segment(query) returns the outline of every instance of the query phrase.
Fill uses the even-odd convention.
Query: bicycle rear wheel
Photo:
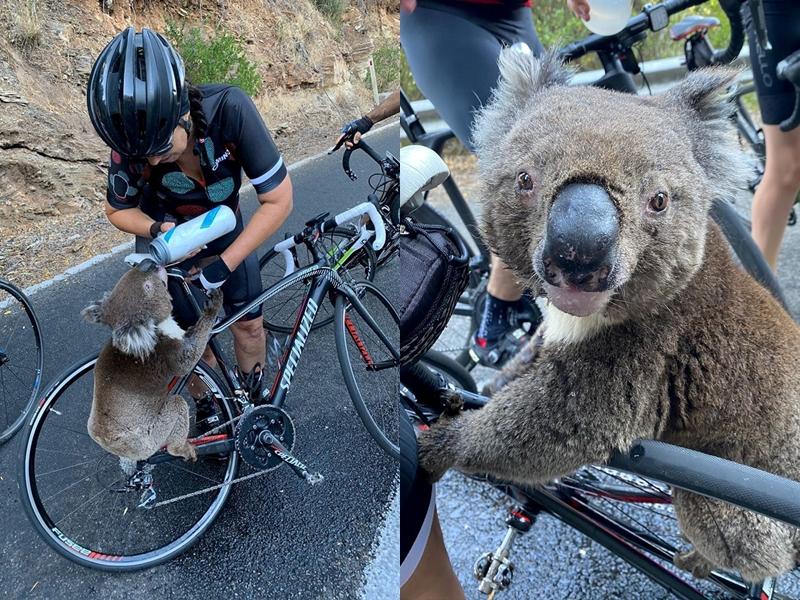
[[[344,294],[337,294],[335,304],[335,336],[337,351],[345,383],[356,410],[364,425],[380,447],[392,458],[399,460],[400,453],[398,439],[398,406],[400,342],[398,313],[380,290],[371,283],[359,282],[355,288],[361,306],[354,305]]]
[[[21,290],[9,282],[0,279],[0,444],[9,440],[22,426],[37,397],[40,388],[43,366],[43,346],[40,326],[29,300]]]
[[[21,454],[18,483],[23,507],[37,532],[61,556],[87,567],[108,571],[131,571],[151,567],[167,561],[188,549],[208,528],[221,511],[230,492],[230,486],[202,492],[204,488],[230,482],[236,475],[239,454],[232,450],[223,454],[200,455],[194,464],[178,459],[147,465],[123,460],[103,450],[87,433],[87,421],[90,409],[97,356],[82,361],[64,373],[45,393],[41,404],[27,428]],[[207,365],[200,363],[193,369],[199,383],[192,384],[196,394],[200,385],[205,387],[220,423],[228,421],[236,415],[225,385]],[[145,491],[139,483],[149,474],[156,493],[156,505],[148,509],[140,507]],[[196,440],[205,442],[230,440],[235,436],[233,424]],[[190,415],[197,414],[186,389],[182,395],[189,402]],[[196,492],[194,496],[180,500],[176,498]]]

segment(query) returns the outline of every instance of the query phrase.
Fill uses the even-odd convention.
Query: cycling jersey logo
[[[215,150],[213,142],[210,138],[206,138],[203,142],[207,161],[213,171],[217,171],[220,163],[231,157],[230,149],[226,148],[225,152],[219,158],[214,158]]]

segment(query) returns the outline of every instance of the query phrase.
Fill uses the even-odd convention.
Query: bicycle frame
[[[321,256],[316,246],[310,245],[316,263],[294,272],[263,292],[249,303],[221,321],[212,329],[209,347],[222,372],[224,380],[233,393],[240,411],[244,411],[253,402],[249,399],[245,404],[240,401],[243,396],[241,382],[225,359],[225,355],[216,339],[216,335],[224,331],[255,307],[259,306],[284,289],[309,277],[314,278],[311,286],[303,300],[292,332],[289,336],[281,363],[270,390],[268,403],[279,407],[283,406],[312,325],[316,317],[318,308],[328,294],[331,302],[335,302],[335,295],[343,294],[362,318],[369,324],[387,348],[391,349],[394,359],[399,363],[399,350],[394,348],[391,342],[361,302],[356,291],[339,277],[335,269],[327,266],[328,258]],[[196,447],[198,455],[234,452],[234,440],[213,435],[205,442],[199,437]],[[201,310],[185,279],[182,271],[173,269],[168,272],[169,277],[180,278],[182,292],[194,308],[199,319]],[[146,462],[153,464],[179,459],[162,451],[151,457]],[[188,373],[176,385],[184,386],[192,375]]]
[[[800,528],[800,483],[744,465],[689,449],[652,440],[637,440],[627,452],[616,452],[607,463],[612,468],[659,481],[694,493],[721,500],[784,522]],[[565,484],[558,480],[547,486],[539,487],[517,485],[486,477],[486,481],[518,503],[528,513],[534,517],[543,510],[605,547],[678,597],[687,600],[706,600],[707,595],[651,558],[654,556],[670,564],[678,550],[669,544],[635,530],[596,509],[582,497],[581,492],[633,504],[654,501],[647,498],[637,498],[600,490],[590,493]],[[723,572],[713,571],[707,579],[728,591],[755,600],[771,600],[772,581],[758,585],[750,585]],[[459,389],[466,411],[483,408],[489,398]],[[758,496],[752,493],[753,488],[759,490]]]

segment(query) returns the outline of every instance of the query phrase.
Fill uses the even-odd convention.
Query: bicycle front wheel
[[[340,364],[347,388],[358,414],[364,425],[380,447],[392,458],[399,460],[400,453],[398,441],[398,407],[400,342],[398,313],[380,290],[371,283],[361,282],[354,287],[358,302],[352,302],[343,294],[337,294],[335,305],[335,339]]]
[[[192,463],[170,457],[157,464],[127,461],[105,451],[87,434],[87,422],[91,406],[97,356],[93,356],[72,367],[49,388],[26,430],[26,436],[21,448],[20,474],[18,480],[23,507],[37,532],[60,555],[86,567],[108,571],[131,571],[151,567],[167,561],[188,549],[209,527],[222,509],[230,491],[230,485],[215,487],[232,481],[237,471],[238,456],[234,450],[212,455],[202,454]],[[216,422],[224,423],[233,419],[236,414],[227,394],[226,386],[208,366],[200,362],[195,368],[194,394],[202,384],[205,403],[211,402]],[[229,440],[234,436],[234,425],[230,424],[207,436],[194,439],[198,442]],[[188,401],[193,430],[203,427],[188,391],[184,388],[182,396]],[[150,486],[155,494],[149,509],[141,505]],[[149,479],[151,486],[141,483]]]
[[[0,279],[0,444],[6,442],[23,426],[25,419],[32,407],[40,389],[43,366],[43,346],[40,326],[29,300],[21,290],[9,282]]]
[[[297,317],[297,313],[310,286],[310,279],[298,282],[279,292],[262,304],[264,327],[271,332],[291,333]],[[376,268],[376,253],[368,243],[359,250],[344,259],[339,268],[358,280],[372,281]],[[285,277],[285,264],[283,256],[271,249],[259,261],[263,290],[268,289]],[[357,234],[348,227],[338,227],[322,236],[320,241],[328,251],[334,251],[336,245],[351,239]],[[299,246],[294,249],[295,253],[295,268],[299,269],[313,264],[313,257],[310,250],[305,246]],[[325,303],[320,306],[317,317],[311,327],[312,331],[332,322],[334,317],[330,307]]]

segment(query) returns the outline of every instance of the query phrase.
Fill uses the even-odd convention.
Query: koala
[[[196,460],[196,450],[187,440],[191,418],[187,403],[180,395],[171,394],[168,387],[175,377],[187,375],[199,360],[208,342],[215,318],[222,304],[222,293],[215,289],[197,324],[184,332],[172,318],[172,301],[167,289],[167,275],[163,268],[146,273],[135,269],[126,272],[108,295],[83,310],[82,314],[87,321],[108,325],[112,331],[112,338],[102,349],[95,367],[93,400],[88,423],[88,431],[92,439],[108,452],[133,461],[145,460],[163,447],[171,454],[189,460]]]
[[[475,118],[474,135],[485,202],[482,227],[488,244],[512,270],[518,280],[548,299],[545,319],[526,352],[501,377],[503,385],[483,409],[445,417],[419,438],[420,463],[434,482],[448,469],[490,474],[521,484],[541,484],[574,471],[584,464],[605,462],[615,450],[626,451],[636,438],[657,439],[738,462],[800,481],[800,329],[773,297],[733,261],[727,242],[709,215],[712,199],[738,192],[748,171],[729,122],[722,94],[737,72],[722,69],[697,71],[661,96],[641,97],[595,88],[566,87],[569,74],[552,54],[538,60],[513,48],[500,55],[501,79],[490,101]],[[682,533],[692,549],[675,557],[675,564],[702,578],[713,568],[732,569],[753,583],[795,568],[800,544],[798,529],[736,507],[677,489],[672,499]]]

